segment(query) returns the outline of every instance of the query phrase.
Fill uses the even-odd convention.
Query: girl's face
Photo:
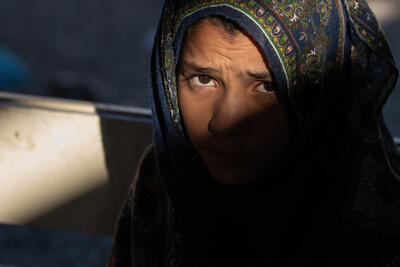
[[[274,80],[263,55],[253,41],[245,33],[238,31],[234,34],[228,33],[222,26],[213,24],[206,19],[193,26],[183,45],[177,74],[179,105],[187,135],[211,174],[220,182],[224,184],[240,184],[247,183],[266,175],[273,169],[276,162],[288,146],[290,136],[289,121],[283,104],[279,102],[274,90]]]

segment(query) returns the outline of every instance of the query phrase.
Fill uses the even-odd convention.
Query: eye
[[[192,81],[195,86],[210,87],[216,86],[216,83],[214,79],[209,76],[205,75],[197,75],[192,78]]]
[[[274,91],[274,86],[272,82],[263,82],[255,88],[259,92],[265,93],[269,93]]]

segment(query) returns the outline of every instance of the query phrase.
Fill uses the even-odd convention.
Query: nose
[[[251,122],[250,121],[250,111],[246,100],[244,95],[226,90],[217,100],[214,105],[213,115],[210,120],[208,126],[208,130],[214,135],[220,137],[240,136],[244,135],[249,131]],[[240,89],[235,91],[240,92]]]

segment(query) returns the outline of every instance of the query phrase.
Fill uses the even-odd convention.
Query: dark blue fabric
[[[377,158],[369,167],[385,169],[385,176],[396,184],[394,191],[400,193],[399,176],[390,166],[394,158],[388,155],[394,145],[383,140],[382,131],[384,124],[379,114],[397,78],[397,71],[384,38],[375,19],[363,22],[361,18],[367,14],[372,14],[364,0],[318,1],[308,3],[316,10],[304,10],[302,26],[296,27],[276,11],[284,1],[221,1],[170,1],[166,2],[154,44],[151,68],[151,97],[157,165],[167,193],[183,226],[183,230],[192,247],[198,266],[207,266],[207,259],[224,259],[230,253],[232,264],[239,266],[242,260],[252,258],[257,262],[270,263],[280,260],[283,267],[293,258],[285,258],[285,254],[300,251],[307,238],[313,239],[313,248],[318,250],[318,242],[328,242],[333,237],[328,235],[329,223],[341,214],[342,207],[348,205],[346,214],[359,224],[383,229],[389,221],[369,217],[368,212],[359,211],[355,199],[359,198],[363,201],[381,201],[381,195],[365,195],[363,184],[370,178],[361,174],[365,168],[362,162],[370,157]],[[254,38],[263,50],[270,63],[279,88],[278,93],[293,113],[291,119],[292,129],[300,129],[295,134],[296,141],[282,164],[286,167],[274,176],[253,184],[238,186],[220,185],[209,173],[185,135],[184,126],[181,121],[175,81],[175,70],[178,63],[181,44],[186,29],[194,22],[208,16],[222,16],[236,22]],[[257,8],[261,8],[274,18],[274,23],[289,36],[289,43],[298,55],[289,81],[285,80],[283,68],[272,44],[266,38],[266,29],[255,24],[249,16],[257,16]],[[244,4],[249,15],[230,7],[226,3]],[[326,5],[329,10],[330,17],[324,21],[321,5]],[[324,229],[312,235],[315,225]],[[181,16],[187,10],[196,10],[186,16]],[[362,112],[369,106],[374,112]],[[355,3],[360,4],[360,11],[356,8]],[[303,36],[310,38],[302,43]],[[354,247],[354,254],[361,254]],[[344,24],[340,29],[341,17]],[[299,0],[292,4],[304,3]],[[320,256],[326,252],[319,251]]]

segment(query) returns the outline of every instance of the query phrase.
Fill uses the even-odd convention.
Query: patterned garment
[[[235,266],[400,266],[400,160],[395,146],[382,118],[382,108],[395,84],[398,73],[389,48],[376,18],[364,0],[172,0],[166,1],[153,48],[151,96],[152,103],[155,147],[146,152],[117,225],[109,266],[203,266]],[[272,236],[273,230],[283,234],[273,242],[283,242],[284,254],[262,251],[262,241],[253,241],[259,233],[249,228],[262,229],[266,211],[275,209],[280,213],[280,205],[285,201],[278,196],[267,201],[267,196],[254,204],[260,223],[247,216],[237,216],[240,222],[232,233],[221,238],[222,243],[237,234],[237,240],[246,239],[244,233],[256,232],[240,248],[232,247],[232,260],[225,263],[202,258],[201,247],[212,239],[194,242],[197,229],[204,236],[211,235],[212,227],[206,226],[208,220],[213,220],[219,189],[185,135],[179,109],[176,84],[176,67],[185,30],[195,21],[210,16],[222,16],[237,23],[251,35],[268,58],[278,86],[278,92],[295,115],[293,123],[299,126],[295,144],[303,147],[301,163],[288,162],[292,170],[284,190],[303,186],[309,189],[311,202],[304,202],[302,213],[306,218],[290,223],[288,227],[279,229],[279,224],[266,234]],[[295,197],[298,192],[293,191],[288,198]]]

